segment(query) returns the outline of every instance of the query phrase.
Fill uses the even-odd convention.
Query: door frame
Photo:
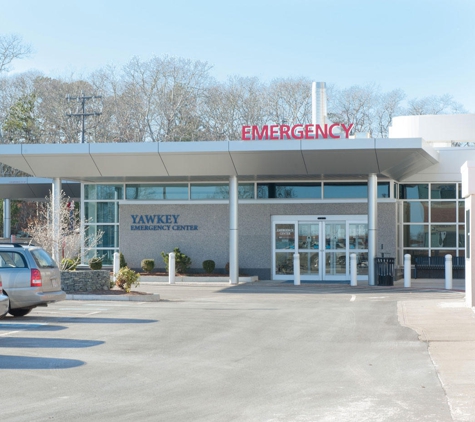
[[[345,252],[345,262],[346,270],[344,274],[330,275],[325,275],[325,265],[319,265],[319,275],[301,274],[301,280],[332,281],[346,281],[350,279],[349,269],[349,255],[356,250],[350,249],[349,240],[349,225],[353,223],[368,224],[368,215],[273,215],[271,218],[272,244],[271,251],[272,256],[271,259],[272,264],[271,273],[272,280],[286,280],[293,279],[293,274],[276,274],[276,238],[276,232],[275,228],[276,224],[294,224],[294,249],[289,249],[289,252],[295,253],[296,247],[298,251],[298,227],[299,223],[309,223],[340,222],[345,224],[346,230],[346,242],[345,249],[341,249],[341,252]],[[319,224],[320,229],[319,236],[319,242],[320,246],[318,251],[320,263],[324,262],[325,251],[324,247],[325,243],[325,224]],[[358,275],[357,280],[368,280],[368,275]],[[367,253],[367,249],[363,249],[362,252]]]

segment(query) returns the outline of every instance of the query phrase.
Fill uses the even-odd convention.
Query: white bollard
[[[296,254],[295,252],[293,260],[294,276],[294,285],[300,285],[300,256],[297,252]]]
[[[411,273],[412,269],[411,266],[411,255],[409,254],[405,254],[404,257],[404,287],[406,288],[411,287]]]
[[[355,253],[351,253],[353,254],[350,254],[350,286],[357,286],[357,257]]]
[[[120,268],[120,254],[119,252],[115,252],[113,255],[113,281],[115,284],[116,278],[116,274],[119,272]]]
[[[175,275],[176,267],[175,254],[176,253],[172,252],[170,253],[169,254],[169,263],[168,267],[169,275],[169,284],[175,284]]]
[[[452,289],[452,275],[453,277],[452,268],[452,255],[448,254],[446,255],[445,256],[445,289]]]

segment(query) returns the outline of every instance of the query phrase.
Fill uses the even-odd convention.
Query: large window
[[[84,207],[83,211],[85,219],[85,230],[86,236],[95,235],[102,232],[102,237],[94,249],[89,252],[89,256],[86,259],[96,256],[102,258],[105,265],[112,265],[113,253],[118,251],[119,243],[119,222],[118,201],[123,199],[124,188],[122,184],[118,185],[96,184],[84,184]]]
[[[126,199],[129,200],[188,200],[188,184],[167,184],[169,185],[161,184],[126,184]]]
[[[464,218],[464,200],[460,196],[460,188],[457,183],[422,183],[418,184],[399,184],[398,196],[402,201],[402,222],[402,239],[399,239],[400,250],[402,254],[410,253],[412,257],[421,256],[441,256],[447,254],[455,256],[464,256],[465,240],[464,235],[465,231]]]
[[[321,183],[257,183],[257,197],[260,199],[321,199]]]
[[[287,183],[257,183],[257,199],[321,199],[323,193],[323,199],[355,199],[360,198],[365,200],[368,196],[367,182],[329,182],[317,183],[313,182]],[[377,188],[378,198],[390,198],[390,182],[379,182]]]

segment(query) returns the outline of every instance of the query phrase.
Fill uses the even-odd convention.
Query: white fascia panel
[[[475,161],[466,161],[461,167],[462,192],[462,197],[465,198],[469,197],[471,195],[475,195]]]
[[[345,175],[362,174],[379,173],[379,169],[374,147],[375,143],[374,139],[334,139],[326,140],[302,141],[302,153],[309,174],[334,174]]]
[[[10,166],[18,170],[20,170],[29,174],[35,175],[33,170],[30,166],[28,162],[25,158],[22,153],[22,149],[23,145],[17,145],[0,145],[0,162]]]
[[[222,141],[210,142],[172,142],[160,143],[159,148],[159,153],[169,176],[228,176],[236,174],[229,152],[228,142]]]
[[[39,145],[23,145],[23,154],[36,176],[43,177],[87,177],[102,176],[89,153],[89,144],[43,144]]]
[[[104,143],[100,144],[90,144],[90,153],[102,176],[107,177],[131,177],[136,176],[140,177],[155,176],[167,176],[168,174],[158,152],[159,148],[159,143],[123,143],[117,144]]]
[[[291,140],[279,141],[266,141],[236,141],[230,142],[230,153],[238,175],[242,176],[247,175],[307,175],[307,170],[301,152],[301,145],[300,141]]]
[[[439,162],[439,153],[421,138],[406,138],[404,139],[376,139],[376,153],[381,173],[397,180],[401,180],[430,167]]]

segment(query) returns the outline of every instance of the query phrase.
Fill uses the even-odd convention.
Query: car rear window
[[[31,249],[30,251],[35,261],[39,268],[51,268],[56,267],[56,263],[54,261],[45,250],[41,249]]]
[[[5,252],[0,252],[0,268],[26,268],[27,266],[24,256],[18,252],[3,251]]]

